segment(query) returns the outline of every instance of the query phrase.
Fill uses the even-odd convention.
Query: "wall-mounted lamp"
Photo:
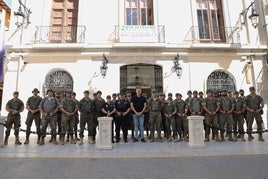
[[[105,53],[103,53],[103,57],[102,64],[100,67],[100,72],[103,78],[105,78],[107,72],[108,66],[107,65],[109,61],[108,60],[105,55]]]
[[[180,58],[179,60],[179,54],[176,54],[178,55],[174,58],[173,62],[174,66],[173,64],[171,71],[177,73],[175,74],[179,77],[177,78],[181,78],[182,74],[182,68],[180,63],[179,62]]]
[[[18,28],[24,25],[25,23],[26,28],[30,23],[29,19],[31,12],[31,10],[25,6],[26,5],[22,3],[21,0],[18,0],[19,4],[19,7],[17,12],[14,12],[14,14],[17,18],[17,22],[15,22],[15,24]]]
[[[254,5],[254,2],[250,2],[252,3],[245,9],[240,13],[240,21],[242,25],[245,25],[247,20],[247,14],[250,8],[251,8],[251,13],[248,17],[251,21],[252,26],[255,28],[257,28],[257,27],[259,23],[259,15],[256,13]]]

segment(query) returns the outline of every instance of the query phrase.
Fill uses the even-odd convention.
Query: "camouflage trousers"
[[[28,113],[27,118],[25,123],[27,127],[26,130],[26,135],[30,135],[31,131],[31,128],[33,121],[34,120],[36,128],[36,132],[38,135],[39,137],[41,134],[41,116],[39,112],[38,112],[34,114],[33,114],[29,112]]]
[[[49,124],[51,129],[51,133],[52,137],[56,137],[56,122],[57,118],[56,115],[52,115],[54,116],[43,116],[41,120],[42,125],[41,132],[41,136],[42,138],[46,137],[46,133],[48,124]]]
[[[254,119],[255,118],[257,126],[257,130],[258,132],[262,132],[262,126],[263,122],[262,118],[261,113],[259,113],[253,112],[253,113],[248,111],[247,114],[247,130],[248,134],[251,134],[252,132],[252,127]]]
[[[84,132],[86,124],[88,128],[88,136],[94,136],[96,135],[95,130],[96,132],[96,127],[94,119],[92,114],[81,114],[80,117],[80,131],[79,135],[80,137],[84,137]]]
[[[61,136],[65,136],[66,132],[72,136],[73,135],[73,131],[75,120],[74,116],[67,116],[64,114],[62,114],[61,129]]]
[[[14,135],[17,136],[19,135],[19,129],[21,125],[21,120],[20,120],[21,118],[19,114],[17,115],[9,115],[7,118],[7,120],[5,124],[6,124],[6,131],[5,133],[7,138],[10,135],[10,131],[12,127],[13,124],[14,126]]]

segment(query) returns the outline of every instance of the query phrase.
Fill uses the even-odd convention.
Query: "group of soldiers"
[[[76,94],[71,91],[66,91],[66,96],[62,93],[54,94],[52,90],[47,90],[47,94],[45,98],[38,96],[39,92],[36,88],[32,91],[33,95],[29,97],[26,103],[26,108],[28,111],[26,122],[26,139],[24,144],[29,144],[29,138],[33,121],[35,121],[37,138],[37,144],[44,145],[47,132],[48,124],[50,126],[51,142],[54,144],[58,144],[56,136],[59,135],[59,141],[63,146],[67,141],[75,145],[79,140],[79,145],[82,145],[84,141],[84,133],[87,124],[88,134],[88,143],[93,144],[95,143],[98,125],[98,117],[105,116],[112,117],[112,141],[117,143],[121,141],[120,132],[122,129],[123,135],[123,142],[128,143],[128,130],[132,128],[132,134],[133,142],[138,142],[140,137],[140,142],[146,142],[144,135],[145,129],[150,142],[162,142],[164,139],[169,142],[189,141],[187,116],[192,115],[204,115],[205,142],[210,141],[210,133],[212,133],[212,139],[218,142],[224,141],[226,136],[231,141],[237,141],[238,138],[245,142],[245,132],[248,136],[248,142],[255,138],[252,135],[252,127],[254,119],[256,120],[258,137],[258,141],[264,141],[262,135],[263,125],[262,116],[264,104],[263,98],[259,95],[257,95],[254,87],[249,87],[250,95],[244,96],[244,90],[235,91],[233,96],[225,90],[215,94],[211,90],[207,90],[205,98],[202,92],[192,91],[187,92],[188,97],[183,101],[181,93],[176,93],[174,100],[170,92],[166,100],[165,94],[159,94],[153,90],[151,96],[148,100],[146,94],[142,92],[141,88],[137,88],[135,95],[128,93],[123,93],[108,95],[105,100],[101,97],[102,91],[97,91],[91,100],[89,90],[84,91],[84,96],[79,102],[76,98]],[[19,134],[21,123],[20,114],[24,109],[24,103],[18,98],[19,93],[14,91],[12,99],[7,102],[6,109],[8,113],[6,124],[6,133],[4,142],[7,146],[12,125],[14,124],[15,144],[21,145],[19,138]],[[246,120],[247,132],[244,129],[244,123]],[[80,122],[79,137],[78,136],[78,125]],[[164,135],[162,137],[162,131],[164,131]]]

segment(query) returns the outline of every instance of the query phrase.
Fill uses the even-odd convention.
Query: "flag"
[[[2,10],[2,17],[0,26],[0,83],[2,83],[3,79],[4,71],[4,67],[5,53],[6,49],[5,51],[5,40],[4,36],[5,32],[5,12],[3,12],[5,10]],[[4,16],[3,14],[4,13]]]

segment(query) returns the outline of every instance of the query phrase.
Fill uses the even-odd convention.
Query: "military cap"
[[[36,92],[39,93],[39,90],[36,88],[34,88],[32,92],[32,93]]]

